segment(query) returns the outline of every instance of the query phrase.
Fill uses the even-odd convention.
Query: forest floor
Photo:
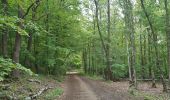
[[[58,97],[63,93],[63,91],[61,87],[61,82],[58,81],[61,79],[56,79],[56,77],[52,76],[36,75],[37,76],[22,75],[21,77],[17,79],[7,78],[5,81],[1,82],[0,83],[0,100],[54,100]]]
[[[162,93],[161,88],[162,90],[161,85],[157,84],[158,88],[150,88],[150,83],[146,82],[140,82],[138,86],[139,86],[139,90],[137,90],[134,92],[133,93],[129,92],[128,86],[128,82],[127,81],[115,82],[107,82],[103,80],[98,80],[90,79],[86,77],[75,74],[71,74],[69,75],[68,75],[64,83],[63,84],[64,92],[60,99],[58,100],[170,100],[170,96],[167,94]]]

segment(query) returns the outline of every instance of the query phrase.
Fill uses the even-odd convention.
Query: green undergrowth
[[[59,87],[56,88],[46,94],[44,98],[46,99],[44,100],[54,100],[60,96],[61,94],[62,96],[63,90],[63,89]]]
[[[61,90],[60,85],[61,81],[65,78],[58,78],[54,76],[38,75],[34,76],[26,75],[22,75],[19,79],[15,80],[11,79],[6,79],[5,81],[1,82],[0,83],[0,100],[26,100],[24,99],[30,96],[30,94],[35,94],[43,88],[47,86],[53,87],[52,89],[48,89],[48,90],[43,92],[40,96],[37,97],[37,100],[56,100],[54,99],[46,99],[50,97],[53,98],[57,98],[62,92],[62,88]],[[35,80],[32,82],[28,81],[30,80]]]
[[[11,75],[11,73],[13,70],[17,70],[21,71],[26,74],[27,73],[29,75],[34,75],[34,74],[31,70],[26,68],[20,64],[18,63],[14,64],[16,63],[13,63],[11,59],[5,59],[1,57],[0,58],[0,81],[4,81],[6,77]]]
[[[133,92],[129,90],[129,94],[132,96],[144,98],[142,99],[147,100],[170,100],[170,95],[166,93],[157,94],[145,92],[142,92],[137,90],[133,90]]]

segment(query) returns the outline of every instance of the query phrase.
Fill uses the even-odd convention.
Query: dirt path
[[[65,82],[64,87],[65,87],[64,90],[65,91],[63,95],[60,99],[61,100],[143,100],[141,99],[135,99],[128,96],[128,94],[123,92],[119,93],[114,91],[114,89],[101,83],[100,81],[96,81],[88,79],[87,78],[76,75],[68,75],[68,76]]]

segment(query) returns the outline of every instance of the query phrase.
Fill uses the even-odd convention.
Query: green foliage
[[[115,79],[124,78],[126,76],[127,72],[127,65],[123,64],[113,64],[112,67],[112,73]]]
[[[55,99],[63,93],[63,90],[62,89],[57,87],[57,88],[51,91],[46,95],[45,94],[45,99],[48,100],[54,100]]]
[[[13,70],[15,69],[23,71],[24,73],[28,73],[29,75],[33,75],[33,72],[31,70],[24,67],[20,64],[14,64],[11,59],[3,59],[1,56],[0,59],[0,81],[3,81],[4,80],[6,76],[10,75]]]
[[[16,32],[17,32],[21,35],[25,35],[28,36],[28,33],[18,25],[18,23],[22,23],[23,21],[24,20],[17,18],[15,15],[14,17],[4,16],[0,15],[0,28],[3,29],[7,29],[7,28],[11,29]]]

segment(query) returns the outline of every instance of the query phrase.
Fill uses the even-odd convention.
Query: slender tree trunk
[[[107,6],[108,10],[108,14],[107,12],[108,18],[108,25],[107,30],[108,28],[107,32],[108,30],[107,40],[107,44],[104,43],[104,41],[101,31],[99,23],[99,17],[98,19],[99,15],[98,12],[99,14],[99,6],[98,8],[99,4],[97,3],[100,3],[96,0],[94,0],[94,1],[96,8],[96,15],[95,13],[96,17],[96,20],[98,31],[101,41],[102,46],[105,54],[104,55],[106,59],[106,67],[104,71],[106,80],[110,80],[108,79],[112,80],[111,64],[110,51],[110,42],[111,44],[110,40],[111,41],[109,36],[111,36],[110,33],[110,0],[108,0],[108,8]]]
[[[34,36],[34,53],[35,61],[34,62],[36,73],[39,73],[38,62],[38,52],[37,48],[39,45],[38,44],[39,38],[36,36]]]
[[[98,8],[99,5],[97,0],[94,0],[96,8],[96,13],[95,14],[97,26],[98,31],[101,41],[102,46],[105,52],[106,52],[106,48],[103,38],[101,31],[99,21],[99,17],[98,19],[99,15],[99,6]],[[100,15],[100,17],[101,17],[101,16]]]
[[[152,39],[151,35],[149,31],[149,29],[147,29],[148,33],[148,55],[149,69],[149,78],[152,78],[152,88],[156,88],[156,83],[155,78],[154,67],[152,63],[153,61],[151,56],[152,54],[152,45],[151,47],[152,43],[151,39]]]
[[[49,29],[49,13],[48,15],[49,7],[49,0],[46,0],[46,4],[47,2],[46,7],[46,11],[47,13],[45,21],[46,31],[47,31],[46,38],[46,47],[47,45],[46,50],[46,67],[47,65],[46,70],[49,75],[50,73],[48,60],[49,58],[49,46],[48,48],[49,44],[49,33],[48,35]]]
[[[88,43],[88,71],[91,75],[91,52],[90,43]]]
[[[143,50],[142,37],[142,35],[140,35],[140,57],[141,63],[142,75],[143,80],[145,77],[144,62],[144,59]]]
[[[113,80],[112,74],[111,63],[112,62],[111,59],[112,61],[111,56],[111,52],[110,54],[111,49],[110,44],[111,46],[111,38],[110,25],[111,27],[110,20],[110,0],[108,0],[107,3],[107,14],[108,18],[107,21],[108,19],[107,25],[108,23],[107,28],[107,33],[108,31],[107,38],[106,51],[106,59],[107,63],[106,61],[107,65],[107,69],[106,67],[107,73],[108,80]]]
[[[32,41],[33,37],[33,32],[32,34],[33,31],[30,33],[29,34],[27,46],[27,50],[29,54],[30,52],[31,54],[32,44],[33,39]],[[40,3],[41,2],[37,0],[37,2],[33,5],[32,10],[32,22],[34,23],[36,16],[36,11]],[[25,60],[25,64],[30,67],[31,65],[31,64],[28,57],[26,55]]]
[[[147,51],[146,44],[147,40],[146,39],[146,35],[144,33],[143,38],[144,39],[143,46],[143,58],[144,68],[144,72],[146,70],[147,62],[147,54],[146,56]],[[146,78],[146,75],[143,77]]]
[[[100,28],[99,21],[98,16],[99,18],[98,13],[98,9],[99,9],[98,5],[98,1],[96,0],[94,0],[96,8],[96,18],[97,26],[99,34],[101,41],[102,46],[105,53],[106,61],[106,66],[104,74],[105,72],[105,76],[106,80],[110,80],[114,79],[112,78],[111,63],[110,47],[111,40],[110,37],[111,36],[110,31],[110,0],[107,1],[108,4],[107,9],[107,14],[108,20],[106,21],[108,21],[107,25],[108,23],[107,30],[108,34],[107,35],[107,44],[105,44],[103,38]]]
[[[95,59],[95,41],[93,37],[92,40],[92,64],[93,70],[93,74],[98,74],[96,72]],[[94,30],[93,35],[97,34],[96,33],[96,25],[95,16],[93,16],[93,32]]]
[[[4,58],[7,58],[8,56],[8,48],[7,50],[8,44],[8,30],[7,29],[3,29],[2,40],[2,53]],[[3,8],[3,15],[6,16],[8,15],[8,1],[6,0],[1,0]]]
[[[156,62],[155,63],[159,71],[161,80],[163,87],[163,91],[166,92],[167,92],[167,89],[165,81],[163,74],[163,72],[161,68],[161,66],[159,62],[160,62],[159,58],[159,54],[157,46],[157,35],[156,35],[154,30],[153,25],[147,12],[144,5],[143,0],[140,0],[141,4],[141,6],[144,12],[150,27],[153,38],[153,44],[154,46],[156,59],[155,60]]]
[[[129,65],[128,63],[129,67],[129,79],[130,87],[138,88],[137,87],[136,74],[135,67],[136,63],[135,59],[136,57],[135,42],[134,30],[133,15],[132,11],[133,9],[132,4],[130,0],[126,0],[124,1],[124,5],[125,9],[124,7],[125,19],[125,25],[126,29],[125,31],[127,35],[126,36],[128,37],[126,37],[128,41],[129,44],[128,49],[128,59],[129,61],[128,60]]]
[[[83,64],[85,73],[87,73],[87,53],[86,48],[84,48],[83,53]]]
[[[166,14],[165,18],[166,16],[166,29],[167,43],[167,51],[168,57],[167,55],[167,60],[169,71],[169,79],[168,82],[169,80],[168,84],[170,88],[170,21],[169,16],[170,18],[169,13],[168,4],[169,4],[168,0],[164,0],[165,8]]]

